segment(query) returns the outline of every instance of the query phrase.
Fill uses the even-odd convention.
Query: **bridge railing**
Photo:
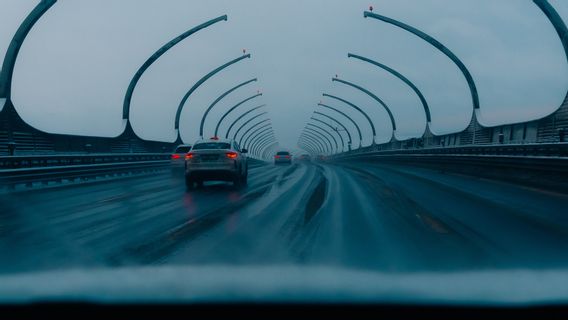
[[[455,146],[432,146],[421,148],[411,148],[389,149],[380,150],[380,145],[371,146],[343,153],[334,157],[338,159],[357,155],[362,156],[370,154],[383,155],[406,154],[415,154],[419,155],[434,154],[451,154],[458,155],[462,154],[469,155],[488,155],[531,156],[558,157],[568,157],[568,143],[517,143],[513,144],[494,144]]]

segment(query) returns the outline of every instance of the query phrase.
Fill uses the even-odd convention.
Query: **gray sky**
[[[222,14],[228,14],[229,20],[195,34],[172,49],[148,70],[139,83],[132,101],[132,122],[135,132],[145,139],[167,141],[175,140],[174,124],[175,110],[186,91],[199,79],[211,70],[240,55],[244,47],[253,57],[229,68],[208,81],[188,101],[181,118],[181,136],[188,143],[198,138],[198,125],[204,110],[219,95],[237,84],[257,76],[259,82],[241,89],[222,101],[211,114],[206,126],[206,136],[211,135],[216,121],[224,110],[261,90],[265,95],[240,110],[244,111],[265,102],[281,145],[294,148],[299,134],[320,100],[345,110],[359,121],[367,137],[365,144],[370,144],[370,128],[362,116],[329,99],[322,99],[321,94],[325,92],[347,98],[369,112],[377,127],[377,142],[388,141],[392,131],[387,114],[371,99],[358,91],[330,81],[334,74],[368,88],[390,105],[398,125],[397,136],[403,138],[420,136],[425,128],[425,116],[418,98],[401,82],[382,70],[347,57],[348,52],[360,54],[382,62],[400,71],[417,84],[430,104],[433,118],[432,129],[439,134],[460,131],[469,124],[472,108],[468,87],[462,75],[451,61],[419,38],[376,20],[363,18],[363,12],[371,3],[377,12],[413,25],[431,34],[455,52],[471,71],[478,86],[484,123],[492,125],[530,120],[550,114],[561,104],[568,86],[568,66],[558,36],[542,12],[530,0],[383,0],[379,1],[339,0],[301,0],[279,1],[253,0],[210,0],[198,1],[176,0],[59,0],[31,32],[21,51],[14,75],[13,100],[18,111],[27,122],[39,129],[50,132],[103,136],[120,135],[123,96],[132,76],[142,63],[163,44],[192,27]],[[38,1],[0,0],[0,55],[4,55],[10,39],[21,21]],[[563,17],[568,21],[568,0],[550,1]]]

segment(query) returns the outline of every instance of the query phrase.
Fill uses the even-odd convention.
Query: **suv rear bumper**
[[[241,174],[238,168],[235,163],[225,163],[221,164],[192,164],[187,166],[185,175],[190,179],[201,180],[231,181],[234,179]]]

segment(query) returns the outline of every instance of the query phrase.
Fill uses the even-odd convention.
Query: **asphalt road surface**
[[[225,183],[209,183],[193,192],[187,192],[182,177],[166,172],[159,174],[0,195],[0,274],[67,268],[155,265],[174,265],[335,266],[386,272],[453,271],[522,268],[538,269],[565,268],[568,264],[568,215],[566,209],[568,196],[506,183],[411,167],[368,163],[319,164],[311,163],[277,167],[270,165],[250,169],[249,186],[237,192]]]

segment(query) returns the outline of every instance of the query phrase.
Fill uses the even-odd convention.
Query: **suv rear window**
[[[291,153],[287,152],[278,152],[277,155],[288,155]]]
[[[196,144],[193,148],[193,150],[203,150],[210,149],[208,150],[214,149],[212,150],[223,149],[231,149],[230,144],[228,143],[219,143],[213,142],[215,143],[204,143]]]
[[[181,146],[176,149],[174,153],[188,153],[191,149],[191,147],[189,146]]]

